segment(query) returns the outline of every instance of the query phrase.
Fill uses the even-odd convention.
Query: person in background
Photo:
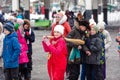
[[[27,64],[28,74],[27,72],[28,76],[27,74],[28,79],[26,80],[30,80],[31,78],[32,64],[32,44],[35,40],[35,35],[32,29],[31,30],[30,21],[26,19],[24,19],[23,27],[24,31],[24,36],[27,43],[28,49],[28,53],[27,54],[29,61]]]
[[[18,13],[16,17],[17,18],[24,19],[23,11],[20,9],[19,8]]]
[[[66,13],[67,17],[67,21],[68,21],[71,28],[71,30],[74,26],[74,18],[75,20],[74,12],[70,11],[69,12],[67,15]]]
[[[17,34],[14,30],[14,25],[10,23],[6,23],[4,26],[4,29],[5,37],[3,41],[3,50],[2,55],[4,66],[4,68],[5,80],[20,80],[18,79],[19,67],[19,61],[20,49],[20,45],[18,39]]]
[[[3,26],[1,22],[0,23],[0,80],[4,80],[4,78],[3,65],[2,55],[3,47],[3,40],[5,36],[5,34],[3,32]]]
[[[54,23],[52,24],[52,28],[51,35],[54,36],[54,29],[56,25],[62,25],[64,28],[64,37],[68,36],[67,35],[71,30],[71,28],[68,22],[67,23],[67,18],[65,14],[61,11],[57,13],[55,17],[56,19]]]
[[[64,27],[61,25],[56,25],[54,28],[54,33],[53,31],[54,37],[51,41],[50,43],[50,40],[46,37],[48,36],[44,36],[43,39],[44,44],[48,45],[47,46],[48,52],[49,52],[48,65],[48,72],[50,79],[51,80],[64,80],[64,75],[66,70],[67,62],[67,53],[68,55],[67,49],[66,42],[63,37],[64,33]]]
[[[116,41],[118,44],[118,49],[117,51],[119,54],[120,57],[120,31],[119,31],[116,37]]]
[[[106,59],[108,56],[108,50],[112,43],[112,40],[110,34],[105,28],[105,22],[103,21],[99,21],[97,25],[98,29],[99,27],[99,32],[103,35],[104,39],[104,59],[103,68],[104,80],[106,77]]]

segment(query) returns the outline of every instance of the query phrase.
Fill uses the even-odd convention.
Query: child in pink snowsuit
[[[43,42],[46,46],[48,50],[49,54],[48,63],[48,72],[50,79],[51,80],[64,80],[64,73],[66,72],[67,58],[67,53],[68,55],[67,50],[66,43],[63,37],[62,36],[64,32],[64,27],[61,25],[56,25],[54,29],[54,38],[50,41],[47,37],[43,37]]]

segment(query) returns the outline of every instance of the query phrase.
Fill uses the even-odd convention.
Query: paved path
[[[41,45],[41,39],[43,35],[50,35],[50,31],[42,30],[36,30],[34,31],[36,36],[36,41],[37,42],[33,43],[33,67],[32,76],[32,80],[49,80],[49,78],[47,72],[47,66],[46,68],[47,64],[46,66],[47,60],[47,53],[45,53],[44,54],[43,49]],[[107,79],[105,80],[120,80],[120,60],[119,56],[117,52],[117,43],[115,41],[115,37],[117,33],[117,30],[109,30],[112,37],[113,42],[108,54],[107,55],[108,59],[107,57]]]

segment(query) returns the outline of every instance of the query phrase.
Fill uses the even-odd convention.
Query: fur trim
[[[67,22],[67,16],[65,14],[59,22],[60,25],[64,23],[66,20]]]
[[[24,22],[23,27],[26,23],[29,27],[30,29],[31,25],[30,27],[30,21],[28,19],[24,19]]]
[[[97,27],[100,29],[105,29],[105,22],[104,21],[100,21],[99,23],[98,21]]]

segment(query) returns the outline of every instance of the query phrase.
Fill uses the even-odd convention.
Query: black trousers
[[[86,72],[87,80],[104,80],[102,70],[102,66],[100,65],[90,64],[86,64]]]
[[[28,74],[27,63],[23,63],[25,64],[19,64],[19,80],[22,80],[22,76],[25,80],[29,78]]]
[[[29,63],[28,61],[27,66],[28,70],[30,70],[31,72],[32,68],[32,54],[28,53],[27,56],[28,54]]]
[[[4,68],[0,67],[0,80],[5,80],[4,71],[3,73],[3,69]]]
[[[78,80],[80,73],[80,64],[70,64],[66,67],[68,67],[68,70],[67,70],[69,73],[69,78],[67,79],[72,80]]]
[[[19,68],[18,67],[16,68],[5,68],[4,71],[5,76],[5,80],[19,80],[18,74],[19,72]]]

